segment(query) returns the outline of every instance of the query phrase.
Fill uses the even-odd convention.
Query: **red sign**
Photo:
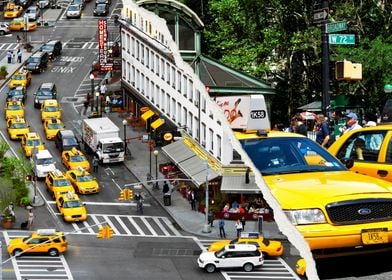
[[[102,71],[102,67],[104,67],[107,63],[107,57],[108,49],[107,42],[108,38],[107,29],[107,20],[105,19],[99,19],[98,22],[98,34],[99,60],[99,64]]]

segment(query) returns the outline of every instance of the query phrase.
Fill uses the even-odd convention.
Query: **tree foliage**
[[[321,73],[321,28],[313,23],[313,12],[320,8],[318,1],[300,0],[285,1],[280,0],[185,0],[183,2],[200,15],[205,25],[203,41],[203,52],[231,66],[268,82],[275,86],[277,93],[272,101],[272,122],[286,121],[296,108],[306,103],[321,99],[322,78]],[[392,83],[391,33],[392,13],[392,2],[385,0],[338,0],[329,2],[329,21],[347,21],[350,29],[344,33],[356,34],[357,41],[355,46],[330,45],[330,74],[332,95],[349,94],[358,95],[367,105],[367,109],[375,111],[381,109],[386,98],[382,87],[387,83]],[[364,78],[360,81],[348,83],[334,80],[334,62],[343,59],[362,64]]]

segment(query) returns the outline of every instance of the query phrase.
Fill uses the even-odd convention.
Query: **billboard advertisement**
[[[108,39],[107,24],[107,20],[105,19],[99,19],[98,22],[98,41],[99,61],[100,69],[101,71],[112,70],[112,64],[108,64]]]

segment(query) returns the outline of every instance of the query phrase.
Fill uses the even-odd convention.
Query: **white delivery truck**
[[[39,151],[34,152],[31,158],[32,166],[34,175],[39,179],[45,178],[48,174],[56,169],[54,158],[48,150],[37,150]]]
[[[125,154],[125,149],[123,140],[119,137],[120,130],[108,117],[98,118],[84,119],[82,123],[82,139],[84,143],[85,151],[92,152],[97,155],[100,163],[110,163],[123,162]]]

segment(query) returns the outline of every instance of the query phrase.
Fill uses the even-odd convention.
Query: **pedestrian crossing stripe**
[[[81,223],[71,223],[75,234],[86,235],[91,235],[99,233],[99,227],[91,225],[106,224],[112,228],[114,236],[124,236],[159,237],[183,237],[183,235],[174,227],[172,223],[167,217],[159,216],[140,216],[118,215],[109,215],[89,214],[88,216],[91,220],[84,221]]]
[[[20,48],[18,47],[20,47],[18,43],[2,43],[4,44],[0,44],[0,50],[16,50]]]

